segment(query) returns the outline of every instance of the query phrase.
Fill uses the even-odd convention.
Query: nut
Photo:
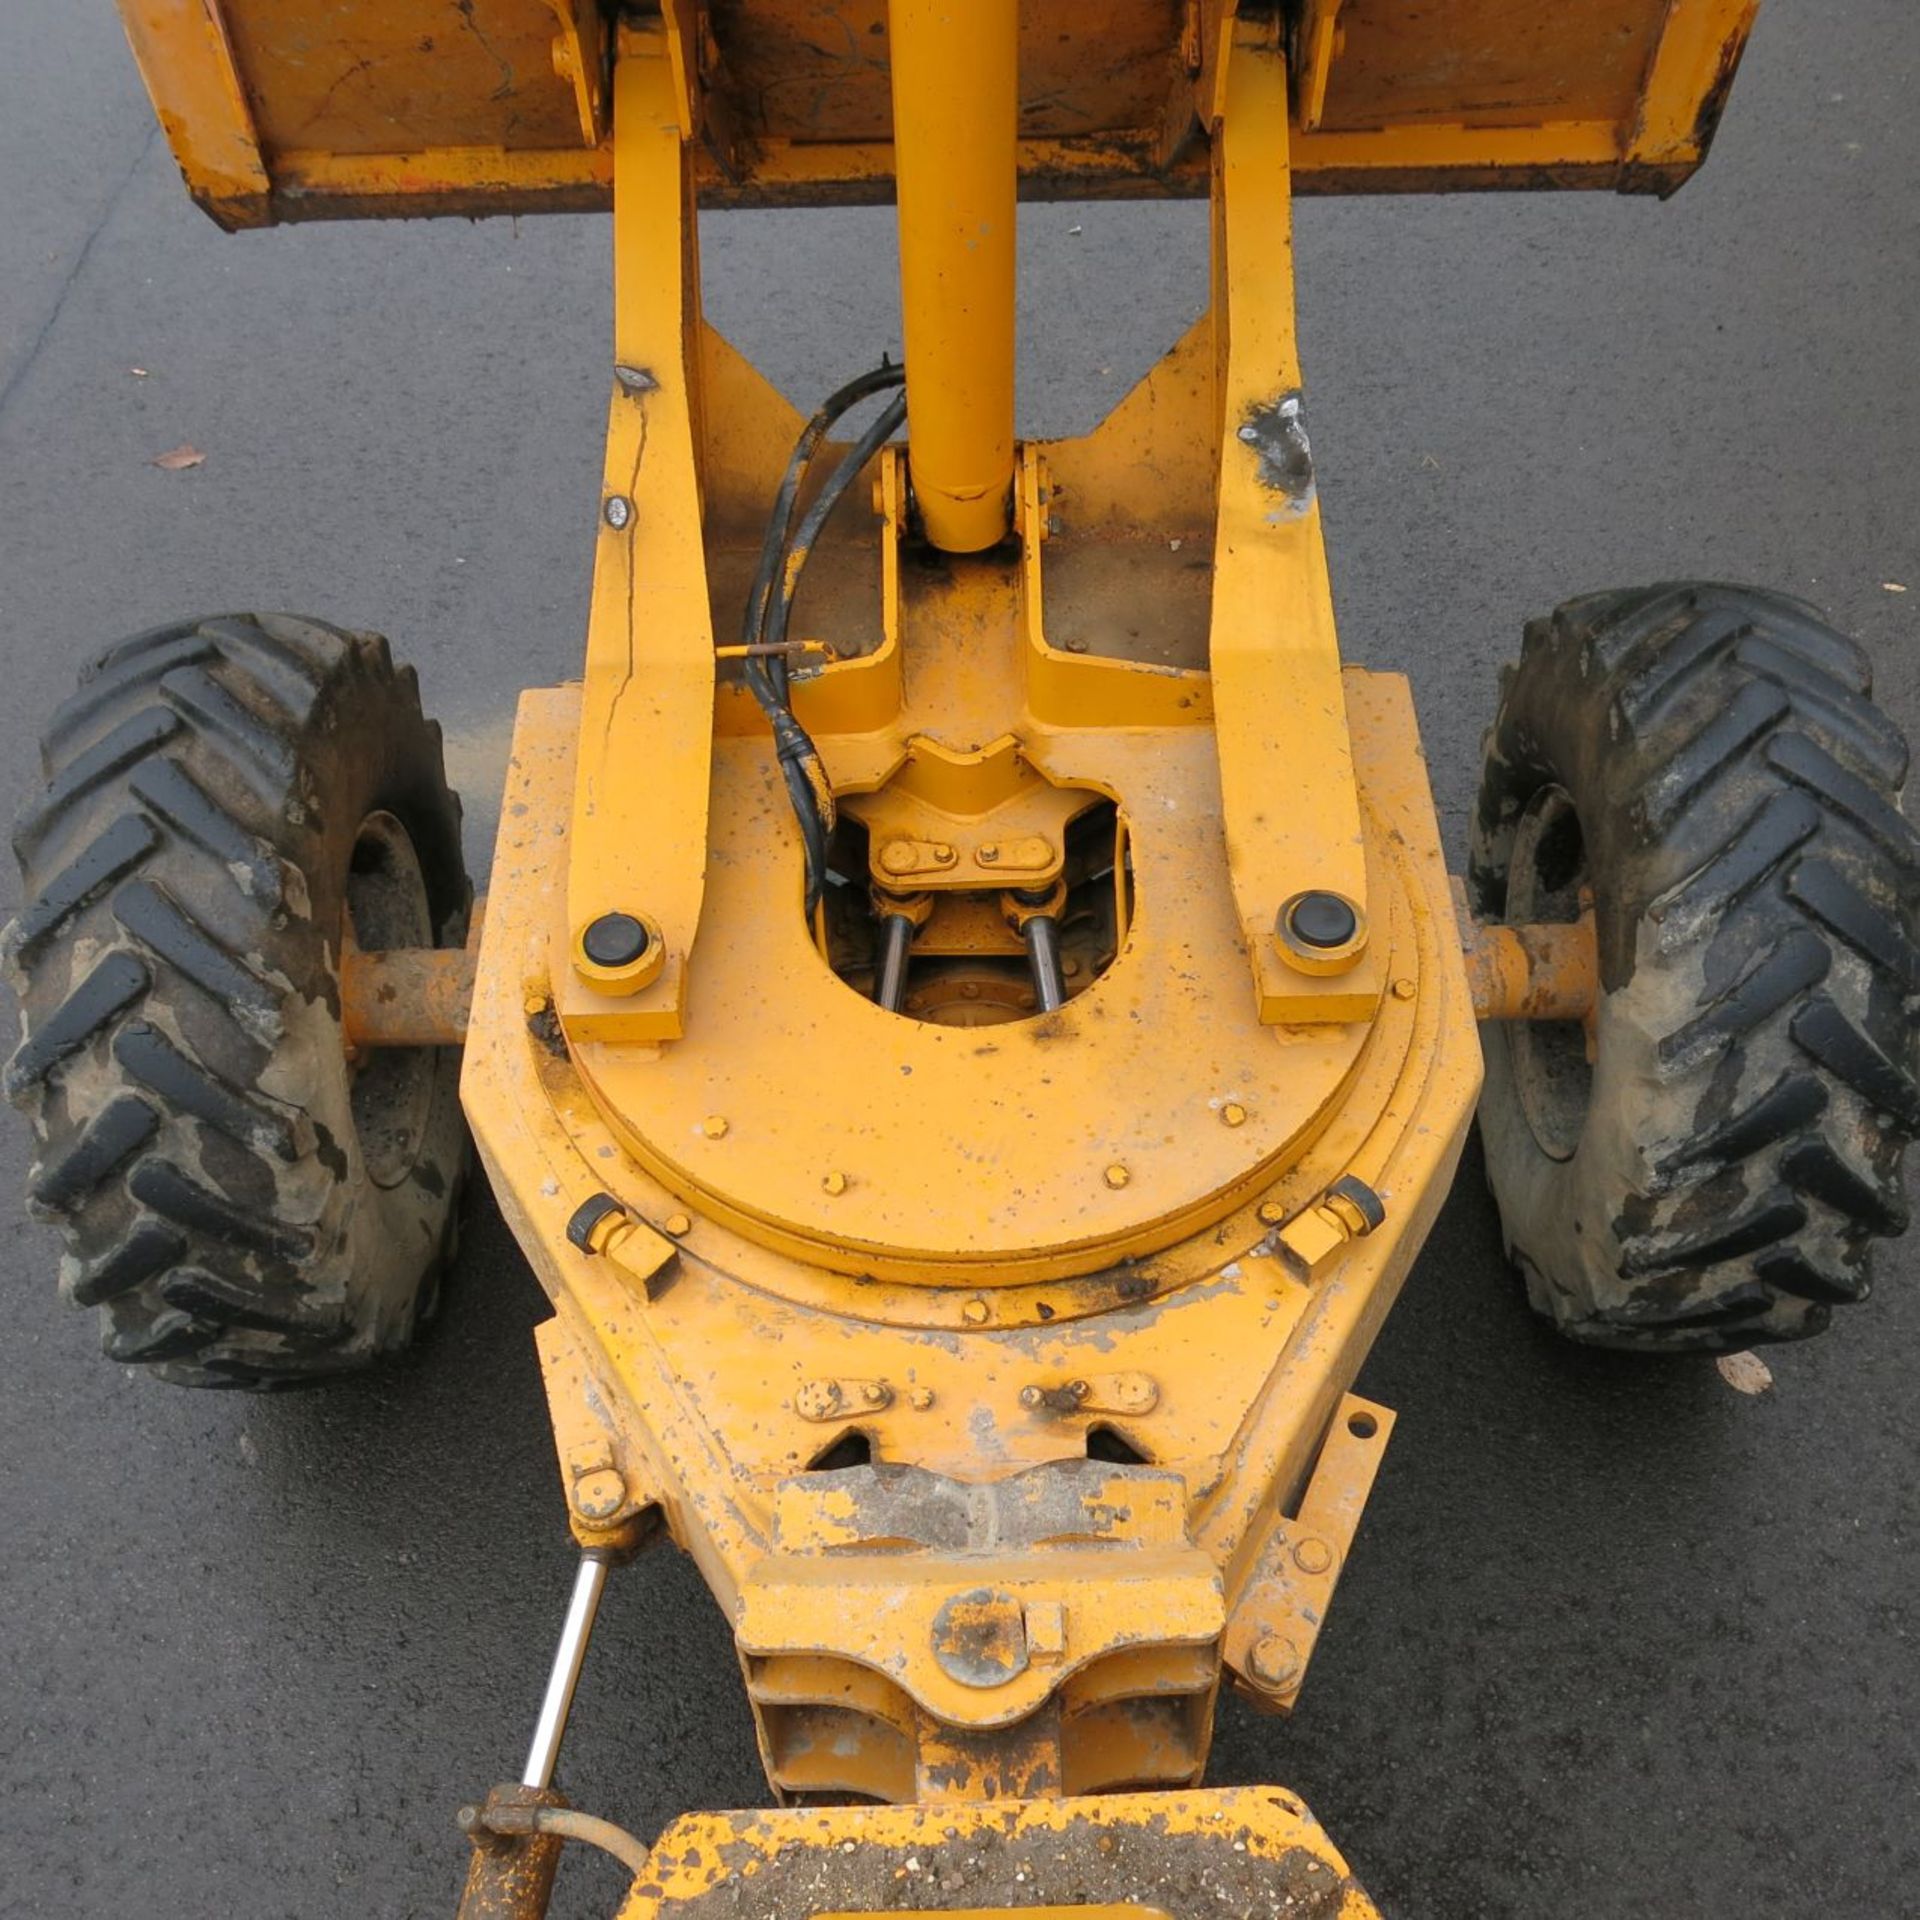
[[[1301,1670],[1300,1656],[1294,1642],[1284,1634],[1266,1633],[1256,1642],[1248,1657],[1249,1676],[1264,1689],[1279,1690],[1295,1679]]]

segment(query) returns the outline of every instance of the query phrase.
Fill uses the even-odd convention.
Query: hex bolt
[[[907,1397],[911,1407],[919,1411],[929,1410],[934,1405],[934,1394],[929,1388],[917,1387],[910,1390]]]
[[[585,1474],[573,1482],[571,1493],[573,1507],[582,1520],[597,1523],[611,1519],[626,1500],[626,1487],[621,1475],[611,1468]]]
[[[582,949],[587,959],[596,966],[611,969],[633,966],[646,956],[652,939],[642,921],[627,912],[612,912],[598,916],[586,929],[582,937]]]
[[[662,1224],[667,1235],[677,1238],[685,1235],[690,1232],[693,1223],[691,1217],[684,1213],[676,1212],[668,1216]]]
[[[1307,1536],[1297,1542],[1293,1550],[1294,1561],[1301,1571],[1310,1575],[1325,1574],[1333,1565],[1333,1553],[1329,1543],[1317,1537]]]
[[[861,1398],[870,1407],[882,1407],[890,1403],[893,1391],[883,1382],[873,1381],[864,1384],[861,1390]]]
[[[729,1130],[729,1122],[724,1115],[714,1114],[706,1117],[701,1124],[700,1131],[707,1139],[716,1141],[725,1137]]]
[[[603,515],[608,525],[616,530],[624,530],[632,519],[632,503],[625,495],[613,494],[606,499],[603,506]]]
[[[1402,977],[1394,980],[1391,985],[1391,992],[1394,998],[1403,1001],[1411,1000],[1416,995],[1416,986],[1413,979]]]
[[[1324,890],[1309,890],[1297,896],[1282,909],[1281,933],[1303,946],[1318,950],[1332,950],[1348,945],[1359,932],[1358,914],[1352,903],[1339,894]]]
[[[1258,1209],[1258,1218],[1264,1225],[1275,1226],[1283,1224],[1287,1217],[1287,1209],[1280,1203],[1269,1201],[1261,1204]]]
[[[1230,1128],[1237,1128],[1244,1124],[1248,1116],[1246,1108],[1238,1102],[1228,1101],[1220,1108],[1220,1120]]]
[[[823,1191],[830,1196],[838,1196],[845,1193],[849,1184],[847,1176],[843,1171],[833,1170],[824,1175],[820,1183]]]
[[[1283,1634],[1266,1633],[1256,1642],[1248,1657],[1249,1673],[1257,1684],[1267,1689],[1278,1690],[1296,1678],[1301,1668],[1300,1656],[1292,1640]]]
[[[1127,1186],[1131,1178],[1130,1171],[1124,1164],[1116,1162],[1105,1167],[1103,1178],[1109,1189],[1119,1190]]]

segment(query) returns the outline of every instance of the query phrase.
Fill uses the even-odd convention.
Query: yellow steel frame
[[[1392,1420],[1347,1390],[1444,1194],[1479,1084],[1474,1013],[1404,681],[1339,668],[1293,334],[1284,59],[1259,29],[1234,30],[1220,58],[1214,309],[1092,436],[1019,448],[1008,504],[1019,541],[930,572],[901,565],[920,447],[877,460],[871,522],[850,509],[815,613],[849,656],[795,677],[795,700],[843,806],[870,828],[874,886],[920,900],[1057,877],[1068,820],[1114,800],[1132,918],[1111,969],[1049,1018],[979,1031],[902,1018],[867,1003],[825,965],[799,903],[799,848],[759,714],[716,669],[715,623],[799,421],[698,316],[685,92],[665,30],[625,28],[614,73],[616,357],[585,682],[523,699],[470,1022],[463,1095],[500,1202],[557,1308],[540,1339],[573,1521],[583,1545],[617,1547],[657,1513],[729,1611],[775,1789],[915,1801],[1073,1794],[1198,1780],[1222,1667],[1263,1707],[1292,1704]],[[1135,661],[1055,644],[1059,628],[1099,620],[1108,578],[1191,540],[1214,557],[1188,660]],[[1300,965],[1274,932],[1280,904],[1311,886],[1346,896],[1365,930],[1346,950]],[[632,911],[658,932],[651,968],[596,969],[580,933],[606,911]],[[918,393],[962,399],[968,338],[908,365]],[[1006,180],[946,181],[946,222],[1011,208]],[[951,406],[943,427],[961,463],[994,446],[998,417]],[[918,301],[955,295],[953,259],[907,298],[911,354]],[[888,1470],[810,1471],[851,1439]],[[1088,1458],[1102,1432],[1147,1466]]]

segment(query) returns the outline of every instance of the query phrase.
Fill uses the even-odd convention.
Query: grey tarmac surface
[[[1527,1318],[1471,1150],[1453,1198],[1361,1382],[1401,1423],[1296,1719],[1272,1724],[1224,1709],[1214,1776],[1286,1783],[1307,1797],[1392,1916],[1899,1915],[1920,1912],[1915,1377],[1920,1358],[1920,1241],[1883,1255],[1879,1297],[1809,1348],[1772,1352],[1773,1392],[1741,1398],[1706,1364],[1645,1365],[1565,1349]],[[100,1359],[91,1322],[56,1303],[52,1234],[0,1206],[0,1914],[65,1917],[450,1915],[462,1865],[454,1807],[519,1763],[564,1600],[570,1561],[529,1336],[540,1296],[483,1192],[440,1326],[409,1365],[326,1394],[266,1401],[169,1391]],[[1688,573],[1765,581],[1809,596],[1874,651],[1884,703],[1920,734],[1920,24],[1910,0],[1768,0],[1712,163],[1672,205],[1563,195],[1307,204],[1300,217],[1304,345],[1347,652],[1412,673],[1450,847],[1457,858],[1497,672],[1527,616],[1576,591]],[[607,227],[598,219],[316,228],[225,238],[183,197],[106,0],[7,0],[0,19],[0,811],[10,816],[36,785],[34,734],[88,652],[179,614],[264,605],[388,630],[444,719],[483,877],[514,691],[574,672],[581,652],[607,363]],[[689,1566],[663,1551],[615,1578],[562,1771],[577,1801],[649,1835],[680,1809],[761,1803],[764,1791],[726,1631]],[[1201,208],[1097,206],[1023,215],[1023,425],[1052,432],[1091,422],[1199,308],[1205,224]],[[815,396],[898,340],[888,213],[714,217],[703,233],[711,312],[796,398]],[[616,1876],[590,1861],[566,1868],[557,1914],[608,1914]],[[26,1129],[0,1127],[0,1196],[20,1192]],[[185,440],[207,461],[180,474],[147,463]]]

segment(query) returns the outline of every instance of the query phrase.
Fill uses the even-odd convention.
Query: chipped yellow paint
[[[600,11],[573,0],[470,0],[465,31],[441,30],[445,7],[314,0],[118,0],[156,110],[195,199],[229,227],[326,216],[604,210],[613,195],[614,154],[598,50]],[[1457,0],[1443,11],[1314,3],[1305,13],[1294,166],[1300,191],[1416,190],[1517,184],[1672,190],[1700,163],[1757,0],[1598,0],[1532,11],[1518,28],[1510,0]],[[800,205],[890,198],[895,176],[883,0],[745,0],[720,12],[672,0],[663,9],[672,123],[692,145],[695,179],[709,205]],[[1201,0],[1184,15],[1159,0],[1028,0],[1022,11],[1017,166],[1026,196],[1205,194],[1219,76],[1215,54],[1229,0]]]
[[[1240,1788],[934,1807],[850,1807],[685,1816],[668,1826],[654,1847],[648,1875],[630,1890],[618,1920],[701,1920],[719,1910],[833,1917],[937,1908],[961,1916],[1048,1915],[1075,1920],[1188,1912],[1189,1900],[1169,1898],[1173,1890],[1207,1888],[1207,1904],[1245,1912],[1311,1911],[1332,1920],[1379,1920],[1377,1911],[1318,1822],[1296,1796],[1275,1788]],[[978,1904],[950,1907],[956,1893]]]

